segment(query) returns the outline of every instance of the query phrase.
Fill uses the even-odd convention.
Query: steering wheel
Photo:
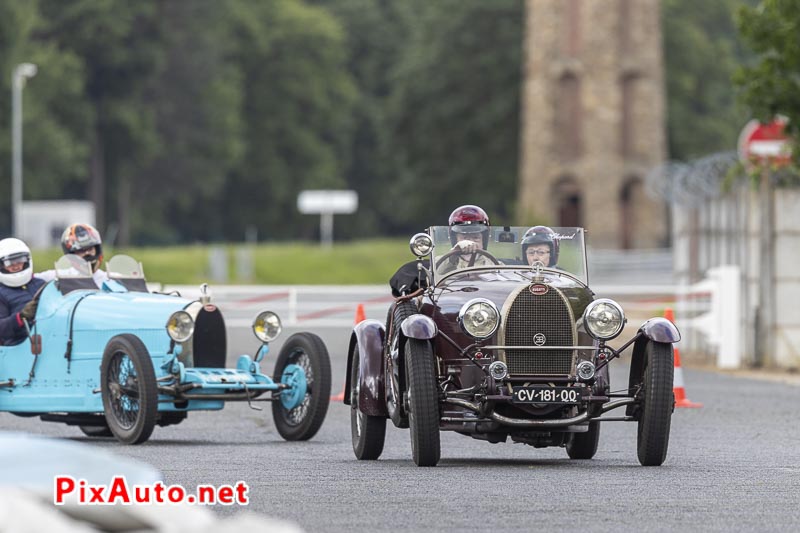
[[[468,254],[464,254],[459,250],[452,250],[444,255],[437,261],[436,266],[437,271],[441,265],[450,260],[453,256],[458,255],[468,255],[472,256],[470,262],[474,264],[475,260],[479,254],[486,257],[496,265],[500,265],[501,264],[493,255],[486,251],[482,249],[476,249],[475,251]]]

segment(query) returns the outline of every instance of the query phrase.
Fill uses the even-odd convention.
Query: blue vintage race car
[[[109,278],[98,290],[88,264],[76,255],[64,255],[56,264],[56,279],[44,286],[37,296],[39,303],[35,322],[29,328],[29,338],[20,345],[0,347],[0,410],[23,416],[39,416],[43,420],[77,425],[89,436],[115,436],[120,442],[135,444],[147,441],[156,425],[164,426],[183,422],[189,411],[222,409],[226,401],[247,401],[251,406],[258,401],[271,401],[276,430],[287,440],[309,440],[322,425],[330,400],[331,374],[329,357],[322,339],[310,333],[297,333],[288,339],[279,353],[272,378],[262,373],[260,365],[268,351],[268,343],[279,335],[282,324],[274,312],[261,312],[254,320],[253,331],[262,344],[254,357],[240,354],[235,368],[226,368],[226,334],[224,318],[203,285],[200,300],[188,300],[176,294],[149,293],[140,263],[127,256],[117,255],[107,263]]]

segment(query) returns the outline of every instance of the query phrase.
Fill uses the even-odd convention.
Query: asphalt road
[[[320,433],[308,443],[285,443],[274,430],[269,409],[259,413],[242,404],[232,404],[217,412],[193,413],[182,425],[156,429],[150,441],[140,446],[123,446],[110,439],[88,439],[73,428],[0,413],[0,427],[69,438],[148,462],[163,472],[167,483],[180,483],[191,490],[199,484],[249,483],[252,511],[295,521],[308,531],[529,531],[533,529],[599,531],[762,531],[795,530],[800,526],[800,430],[797,408],[800,404],[800,387],[683,369],[690,399],[705,404],[702,409],[677,409],[673,417],[668,459],[662,467],[640,467],[636,458],[636,425],[614,421],[603,425],[599,451],[592,461],[570,461],[563,449],[536,449],[520,444],[491,444],[448,432],[442,434],[442,460],[437,468],[418,468],[412,463],[408,430],[389,429],[382,459],[370,462],[356,461],[350,443],[349,407],[333,403]],[[342,389],[348,329],[340,327],[314,329],[323,338],[332,356],[334,393]],[[229,333],[231,351],[253,352],[257,344],[247,328],[236,328]],[[627,368],[622,360],[612,375],[613,384],[625,384]],[[244,512],[246,508],[216,506],[213,511],[226,515]],[[274,343],[273,360],[281,342]]]

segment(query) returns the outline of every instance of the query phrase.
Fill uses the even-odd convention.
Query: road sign
[[[351,214],[355,212],[358,206],[358,196],[355,190],[304,190],[298,195],[297,204],[299,211],[304,214],[317,214],[326,213]]]
[[[320,238],[322,246],[331,247],[333,240],[333,214],[351,214],[355,212],[358,206],[358,196],[356,191],[350,190],[304,190],[298,195],[297,202],[298,210],[304,214],[320,214]]]
[[[757,165],[770,164],[781,166],[789,164],[791,160],[791,140],[785,132],[785,127],[788,121],[785,117],[779,116],[769,123],[763,124],[756,120],[751,120],[743,129],[739,137],[738,146],[739,159],[744,163]]]

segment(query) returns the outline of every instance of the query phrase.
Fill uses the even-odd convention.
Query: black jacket
[[[47,282],[34,277],[29,283],[20,287],[11,287],[0,284],[0,341],[4,345],[14,345],[23,342],[28,335],[24,325],[18,314],[28,302],[32,300],[36,292]]]

